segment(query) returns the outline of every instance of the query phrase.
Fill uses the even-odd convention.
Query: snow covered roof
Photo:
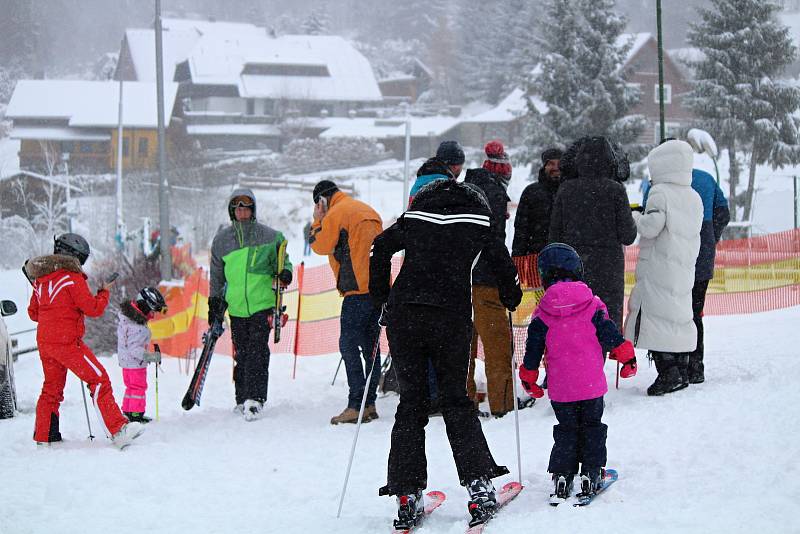
[[[328,128],[319,135],[323,138],[344,137],[363,137],[380,139],[394,137],[405,137],[405,117],[379,119],[371,118],[335,118],[321,119],[313,125]],[[411,131],[412,137],[441,136],[455,127],[461,122],[461,118],[446,116],[435,116],[433,117],[410,117]]]
[[[230,135],[253,136],[279,136],[281,132],[277,126],[268,124],[198,124],[187,126],[187,135]]]
[[[118,124],[119,82],[113,81],[37,80],[19,80],[16,85],[6,112],[6,117],[12,119],[64,119],[70,127],[90,127],[101,128],[114,127]],[[156,87],[154,83],[146,82],[124,82],[123,93],[123,123],[124,127],[157,128],[157,110]],[[170,82],[164,85],[165,125],[169,125],[171,113],[179,84]]]
[[[641,33],[631,33],[621,34],[617,39],[615,44],[618,48],[632,41],[632,45],[625,58],[624,59],[623,65],[627,65],[633,58],[650,39],[653,39],[653,35],[648,32]]]
[[[4,173],[0,174],[0,181],[8,180],[20,176],[25,176],[34,178],[39,180],[44,181],[63,188],[67,188],[67,181],[60,175],[49,176],[40,174],[32,171],[18,169],[16,172],[10,174],[8,173]],[[70,190],[80,193],[83,189],[71,183],[69,185]]]
[[[193,84],[237,86],[241,98],[288,98],[300,100],[345,101],[380,101],[382,96],[368,59],[343,37],[327,35],[286,35],[271,37],[264,28],[249,24],[171,19],[163,19],[164,72],[166,80],[173,80],[176,65],[187,60]],[[125,33],[138,80],[155,80],[155,38],[153,29],[130,29]]]
[[[508,95],[495,107],[480,113],[465,120],[464,122],[476,123],[495,122],[510,122],[524,115],[527,111],[527,105],[524,92],[521,88],[516,88]],[[540,113],[546,113],[547,109],[547,104],[537,97],[532,97],[531,101]]]
[[[93,128],[77,128],[50,126],[15,126],[10,133],[11,139],[58,140],[97,141],[106,141],[110,140],[110,131]]]

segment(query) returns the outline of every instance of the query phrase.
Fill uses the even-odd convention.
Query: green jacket
[[[273,281],[278,274],[278,249],[285,238],[281,233],[254,220],[241,222],[233,220],[231,225],[220,229],[214,239],[211,247],[210,297],[223,296],[228,304],[228,313],[235,317],[249,317],[258,312],[275,307],[276,297]],[[284,268],[292,273],[292,264],[286,254]]]

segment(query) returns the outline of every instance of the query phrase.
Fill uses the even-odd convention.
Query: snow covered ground
[[[32,443],[33,413],[42,378],[38,357],[25,354],[15,367],[21,415],[0,422],[0,470],[3,490],[0,502],[0,532],[7,534],[58,532],[104,533],[179,532],[208,533],[251,532],[277,533],[302,532],[366,533],[389,532],[394,500],[376,496],[384,481],[392,417],[398,399],[394,396],[378,399],[379,420],[363,426],[342,518],[335,517],[354,426],[329,426],[328,419],[345,407],[346,389],[343,372],[333,388],[330,383],[338,359],[335,355],[299,359],[296,381],[291,379],[292,357],[274,356],[266,418],[249,424],[234,414],[230,358],[215,357],[201,405],[186,413],[179,406],[189,378],[180,371],[177,360],[166,361],[160,377],[160,421],[151,423],[145,434],[123,453],[114,449],[104,437],[89,442],[78,383],[70,374],[61,411],[61,429],[66,441],[59,448],[39,449]],[[546,400],[520,413],[524,492],[496,518],[486,532],[799,532],[797,495],[800,490],[798,400],[800,307],[755,315],[707,317],[707,382],[663,398],[647,398],[644,391],[656,375],[640,353],[640,374],[607,394],[605,422],[609,425],[609,465],[619,469],[620,481],[587,509],[547,506],[550,483],[546,473],[554,416]],[[465,492],[458,484],[441,417],[428,424],[429,487],[445,491],[449,499],[419,532],[462,533],[466,519]],[[496,459],[517,473],[513,416],[482,423]],[[118,401],[122,393],[121,373],[114,358],[102,358],[112,378]],[[154,415],[155,393],[151,367],[147,410]],[[613,384],[613,366],[607,366],[608,383]],[[102,433],[93,418],[94,433]]]

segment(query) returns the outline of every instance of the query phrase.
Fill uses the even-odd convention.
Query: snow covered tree
[[[729,199],[733,207],[743,207],[742,219],[749,220],[752,208],[756,165],[767,163],[777,168],[800,161],[799,121],[793,114],[800,105],[800,89],[774,80],[798,55],[787,28],[779,23],[775,15],[781,7],[772,0],[711,0],[711,8],[699,10],[699,21],[690,27],[689,42],[703,53],[703,59],[689,63],[695,68],[695,84],[685,102],[701,118],[706,129],[712,133],[721,147],[727,149],[730,164]],[[738,190],[740,183],[740,153],[749,155],[749,178],[746,192],[742,195]],[[732,215],[735,219],[738,211],[733,208]]]
[[[314,7],[311,12],[301,25],[301,30],[303,34],[310,35],[325,35],[330,33],[330,19],[326,5]]]
[[[564,146],[576,139],[588,135],[604,135],[623,145],[632,144],[645,124],[643,117],[629,115],[629,111],[638,101],[638,94],[626,89],[625,73],[622,68],[623,61],[632,43],[617,44],[625,26],[625,19],[614,11],[615,0],[545,0],[538,41],[541,49],[538,55],[539,63],[531,75],[526,90],[528,96],[538,98],[547,105],[547,111],[542,115],[531,103],[526,119],[526,139],[528,148],[535,153],[547,146],[558,145]]]

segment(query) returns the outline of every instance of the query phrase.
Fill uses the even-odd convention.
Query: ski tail
[[[280,342],[282,323],[282,316],[284,312],[285,306],[283,306],[283,301],[284,289],[277,277],[284,269],[285,263],[287,242],[285,239],[280,244],[278,250],[277,267],[277,271],[275,279],[276,302],[273,314],[274,334],[274,343],[276,344]]]
[[[196,405],[200,406],[200,399],[210,364],[216,342],[221,334],[222,328],[220,324],[218,328],[213,325],[204,336],[204,346],[188,388],[184,396],[181,404],[184,410],[189,410]]]

